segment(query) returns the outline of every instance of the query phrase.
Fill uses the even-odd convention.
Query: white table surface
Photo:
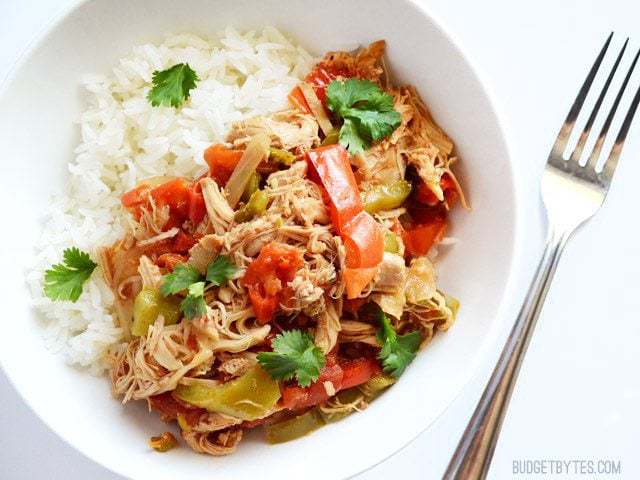
[[[634,234],[640,233],[636,203],[640,167],[640,117],[626,145],[613,188],[602,211],[571,242],[562,261],[517,384],[489,475],[491,479],[524,478],[640,478],[638,440],[640,429],[640,243]],[[543,222],[537,194],[539,174],[552,140],[590,64],[609,30],[617,31],[616,46],[629,34],[633,52],[640,46],[640,3],[630,0],[540,0],[532,1],[492,0],[476,1],[422,0],[425,5],[458,40],[463,49],[474,59],[494,96],[507,129],[521,184],[526,192],[526,265],[519,274],[521,300],[542,248]],[[87,459],[56,437],[23,403],[4,376],[0,375],[0,479],[97,480],[123,480]],[[475,405],[498,354],[497,348],[470,384],[434,425],[400,453],[358,477],[358,480],[385,480],[391,477],[406,480],[440,478]],[[27,43],[69,0],[0,0],[0,76],[4,76]],[[621,461],[620,475],[561,474],[513,475],[514,460],[607,460]],[[630,85],[635,89],[640,79],[640,69]]]

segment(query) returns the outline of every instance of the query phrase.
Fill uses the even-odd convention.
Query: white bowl
[[[70,444],[103,466],[132,479],[164,479],[258,478],[262,480],[290,478],[332,479],[349,477],[385,459],[427,428],[459,393],[493,339],[507,301],[516,248],[518,209],[510,160],[501,127],[485,89],[462,52],[428,14],[409,1],[361,0],[345,2],[341,0],[236,0],[232,2],[201,0],[91,0],[82,2],[55,22],[30,48],[7,81],[0,98],[0,139],[3,146],[0,196],[5,226],[1,241],[3,309],[3,331],[0,337],[0,362],[10,380],[36,414]],[[123,407],[110,396],[108,381],[76,371],[45,349],[23,278],[50,194],[66,181],[66,166],[80,137],[75,121],[83,108],[78,78],[86,72],[105,72],[133,46],[145,41],[159,41],[169,32],[215,33],[230,23],[240,30],[272,23],[315,53],[383,38],[388,41],[388,57],[395,78],[417,86],[436,118],[455,141],[462,161],[458,168],[473,207],[473,212],[455,211],[452,234],[461,239],[440,262],[440,285],[463,302],[458,320],[448,332],[440,335],[421,353],[399,382],[365,411],[297,441],[275,446],[266,445],[256,434],[243,441],[234,455],[222,458],[197,455],[185,447],[164,455],[152,453],[147,446],[148,437],[163,431],[164,425],[140,403]]]

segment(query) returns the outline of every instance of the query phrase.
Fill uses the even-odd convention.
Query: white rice
[[[53,198],[43,232],[36,246],[37,254],[27,279],[36,309],[41,313],[48,347],[63,354],[69,363],[100,373],[106,368],[104,357],[110,347],[121,340],[121,330],[115,327],[111,311],[113,296],[103,279],[101,269],[96,269],[77,302],[52,302],[43,295],[42,282],[44,271],[60,261],[65,248],[76,246],[96,257],[96,247],[110,244],[124,233],[124,220],[119,198],[140,180],[157,175],[194,176],[204,171],[203,150],[212,143],[222,141],[231,122],[285,108],[287,93],[311,67],[313,60],[308,53],[288,40],[274,28],[267,27],[258,32],[239,33],[230,27],[216,38],[206,39],[189,34],[170,36],[160,45],[146,44],[134,48],[130,55],[120,60],[110,75],[88,75],[81,81],[88,94],[88,107],[79,120],[82,141],[75,151],[76,157],[69,164],[69,178],[66,190]],[[146,98],[153,71],[166,69],[177,63],[188,63],[197,73],[200,79],[189,100],[180,108],[152,107]]]

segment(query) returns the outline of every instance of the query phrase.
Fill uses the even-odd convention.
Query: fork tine
[[[596,102],[594,106],[587,122],[570,157],[571,161],[579,162],[581,156],[585,145],[596,117],[607,92],[611,82],[614,77],[620,62],[623,56],[629,41],[629,38],[627,38],[614,64],[608,77]]]
[[[617,136],[608,158],[603,168],[602,175],[607,182],[610,182],[617,165],[620,154],[638,106],[640,102],[640,85],[634,97],[626,116]]]
[[[570,135],[572,131],[577,117],[580,111],[593,81],[601,64],[613,36],[613,32],[611,32],[589,72],[574,102],[560,131],[552,149],[552,153],[558,156],[562,156],[566,147]]]
[[[595,169],[604,141],[614,117],[620,102],[640,55],[640,49],[634,58],[623,82],[613,104],[600,132],[592,151],[587,162],[586,167],[591,169]]]

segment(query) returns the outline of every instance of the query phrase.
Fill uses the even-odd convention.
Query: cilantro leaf
[[[339,142],[353,154],[358,154],[370,147],[372,142],[388,137],[401,124],[401,115],[393,109],[393,98],[382,90],[378,85],[368,80],[352,78],[345,81],[335,80],[330,83],[326,90],[328,108],[337,116],[342,118],[344,122],[340,130]]]
[[[236,272],[238,270],[236,265],[231,262],[228,257],[224,255],[220,255],[212,262],[208,265],[206,278],[213,286],[220,286],[225,284]]]
[[[377,339],[382,347],[377,357],[382,361],[384,372],[390,374],[396,378],[400,377],[408,365],[414,360],[417,351],[422,340],[420,332],[416,331],[400,336],[399,337],[391,325],[386,315],[380,310],[378,314],[378,320],[380,321],[381,327],[377,335]]]
[[[325,364],[325,358],[320,348],[316,346],[308,333],[296,329],[279,333],[272,341],[273,352],[262,352],[257,355],[257,359],[260,364],[270,375],[275,380],[289,380],[295,377],[300,387],[306,387],[317,380],[321,370]]]
[[[44,292],[47,297],[53,300],[69,300],[75,303],[81,295],[84,282],[88,279],[97,265],[93,262],[88,254],[79,250],[78,248],[72,247],[63,251],[63,263],[53,265],[52,268],[46,271],[44,277]]]
[[[345,118],[339,133],[339,143],[343,145],[350,153],[355,154],[362,153],[370,146],[370,142],[365,138],[360,135],[354,122],[350,118]]]
[[[383,93],[379,87],[374,83],[368,80],[353,78],[346,81],[331,81],[326,90],[327,100],[327,104],[334,113],[339,113],[341,108],[349,107],[360,102],[365,102],[377,94]]]
[[[164,297],[178,293],[189,288],[193,284],[202,280],[202,276],[198,270],[194,266],[187,264],[178,264],[173,269],[172,273],[165,275],[163,283],[160,288],[160,291]]]
[[[195,88],[196,84],[199,79],[195,71],[187,64],[180,63],[175,65],[168,69],[161,71],[154,71],[152,77],[153,86],[147,96],[152,106],[158,106],[163,105],[168,106],[179,107],[190,95],[190,90]]]
[[[188,295],[184,298],[180,304],[180,308],[187,318],[190,319],[206,315],[206,303],[203,296],[204,294],[205,281],[201,281],[191,284],[188,288]]]

